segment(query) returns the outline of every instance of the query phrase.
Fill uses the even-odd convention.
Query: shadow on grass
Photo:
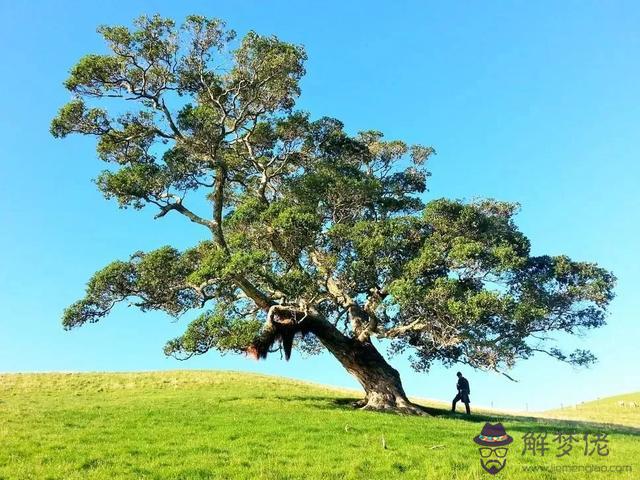
[[[492,414],[484,413],[467,415],[462,413],[454,413],[447,409],[427,406],[417,405],[431,417],[446,418],[479,424],[479,430],[485,422],[493,423],[500,422],[506,422],[510,423],[509,431],[529,432],[533,430],[537,433],[583,433],[587,432],[594,433],[623,434],[640,436],[640,429],[625,425],[584,421],[553,419],[541,417],[503,414]],[[325,397],[319,397],[315,400],[324,400],[325,405],[318,405],[319,408],[330,409],[355,410],[353,398],[339,398],[329,399]],[[392,412],[379,412],[385,414],[396,415]]]
[[[617,424],[575,420],[555,419],[541,417],[485,412],[468,415],[461,413],[452,413],[449,409],[417,404],[421,409],[431,417],[443,418],[474,423],[479,425],[478,430],[486,423],[509,422],[509,431],[529,432],[533,430],[538,433],[583,433],[587,432],[594,433],[623,434],[640,436],[640,428]],[[333,410],[356,411],[355,402],[360,399],[353,397],[334,397],[323,395],[274,395],[279,401],[311,403],[313,408],[320,410]],[[375,412],[377,414],[398,415],[392,412]],[[424,419],[428,421],[429,416]]]
[[[485,413],[468,415],[457,413],[453,413],[445,409],[441,409],[429,407],[424,407],[431,416],[449,418],[476,423],[486,423],[507,422],[511,423],[510,430],[522,431],[526,432],[532,429],[532,424],[535,424],[535,432],[557,433],[559,432],[566,433],[582,433],[587,432],[626,434],[640,436],[640,429],[625,425],[575,420],[554,419],[542,417],[501,414],[489,414]]]

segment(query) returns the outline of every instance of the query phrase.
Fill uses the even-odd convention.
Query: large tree
[[[515,204],[491,200],[465,202],[443,199],[422,203],[428,175],[424,164],[434,152],[430,147],[385,140],[379,131],[366,131],[350,136],[336,118],[309,119],[308,114],[293,110],[306,57],[303,48],[249,31],[239,42],[221,20],[190,15],[179,29],[172,20],[155,16],[136,19],[135,28],[104,26],[98,29],[108,44],[108,53],[86,55],[72,68],[65,86],[74,95],[52,122],[51,133],[58,138],[73,133],[97,136],[97,155],[110,166],[95,179],[99,189],[122,208],[155,209],[155,219],[178,214],[202,227],[203,239],[185,252],[167,246],[108,264],[89,280],[85,296],[65,310],[63,324],[68,329],[104,318],[118,302],[129,302],[143,310],[160,310],[177,317],[193,309],[196,315],[182,336],[166,343],[165,354],[183,358],[213,350],[249,353],[258,359],[280,349],[288,360],[293,347],[315,354],[326,348],[361,384],[366,392],[362,407],[420,413],[406,397],[398,372],[380,355],[373,338],[386,340],[391,354],[409,352],[414,369],[426,372],[434,361],[502,371],[540,351],[571,364],[587,364],[595,359],[589,351],[564,352],[549,343],[555,333],[572,334],[602,326],[615,277],[593,263],[576,262],[565,256],[532,256],[529,241],[514,224]]]

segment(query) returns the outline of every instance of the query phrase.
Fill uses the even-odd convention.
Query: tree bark
[[[357,404],[365,410],[388,411],[418,415],[427,415],[423,409],[409,401],[404,391],[398,371],[388,364],[384,358],[370,341],[361,341],[344,335],[330,323],[323,319],[315,318],[311,330],[325,347],[337,358],[347,371],[355,377],[365,390],[365,398]]]

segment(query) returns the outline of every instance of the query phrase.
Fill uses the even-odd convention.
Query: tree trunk
[[[426,415],[425,411],[408,400],[404,391],[398,371],[388,364],[384,358],[370,341],[362,342],[344,335],[330,323],[323,319],[316,319],[311,330],[321,342],[359,382],[365,390],[365,398],[357,405],[366,410],[391,411],[419,415]]]

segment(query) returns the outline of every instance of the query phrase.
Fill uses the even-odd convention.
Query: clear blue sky
[[[220,17],[241,34],[251,29],[305,45],[309,58],[299,106],[316,117],[327,115],[342,119],[349,130],[376,129],[393,138],[433,145],[439,152],[430,165],[433,175],[427,198],[486,196],[522,202],[519,226],[532,240],[534,253],[567,254],[578,260],[596,261],[619,276],[617,294],[607,326],[572,344],[593,349],[601,361],[591,370],[579,370],[542,358],[522,363],[511,373],[521,381],[515,384],[498,375],[463,370],[471,381],[473,403],[498,407],[535,410],[640,389],[638,353],[639,332],[640,162],[640,3],[631,1],[397,2],[192,1],[56,2],[0,0],[0,50],[2,63],[0,79],[0,227],[0,371],[139,370],[187,368],[217,368],[259,371],[345,386],[357,386],[331,356],[285,361],[275,358],[259,363],[242,357],[211,354],[183,363],[162,356],[164,341],[179,334],[189,319],[173,322],[162,314],[142,314],[129,307],[118,308],[105,322],[64,333],[59,320],[64,307],[82,295],[85,282],[94,271],[114,259],[169,243],[185,248],[202,238],[201,230],[171,215],[155,222],[150,211],[123,211],[103,199],[91,181],[103,166],[95,157],[93,139],[78,138],[56,141],[48,133],[49,120],[69,97],[61,84],[73,63],[83,54],[104,51],[95,29],[98,24],[126,23],[141,13],[159,13],[179,20],[191,12]],[[403,359],[394,359],[410,395],[448,399],[454,394],[455,369],[434,368],[429,374],[415,374]]]

